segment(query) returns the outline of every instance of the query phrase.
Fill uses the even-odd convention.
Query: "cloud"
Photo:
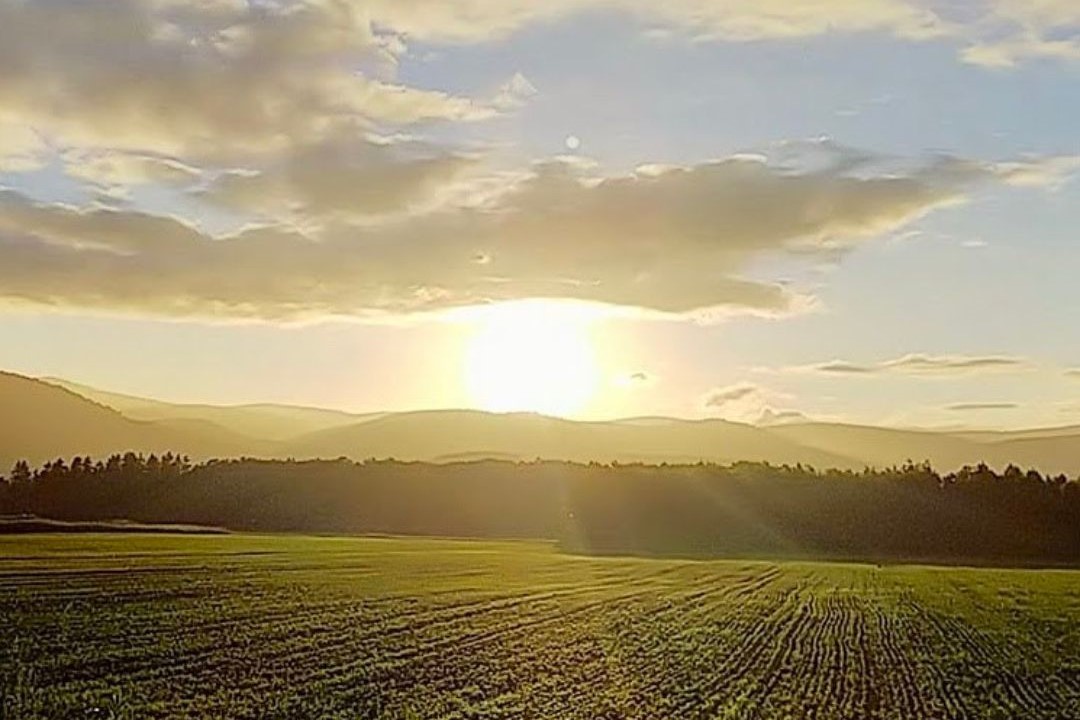
[[[288,220],[301,224],[306,221],[323,222],[336,217],[356,218],[416,211],[438,204],[440,198],[476,163],[476,159],[412,141],[395,142],[362,140],[346,136],[300,146],[255,168],[220,173],[200,195],[217,204],[272,220]]]
[[[111,0],[102,3],[77,0],[0,0],[0,124],[31,128],[37,138],[57,147],[122,152],[176,159],[188,166],[245,167],[247,160],[316,145],[344,132],[362,133],[428,121],[478,121],[517,109],[537,91],[525,76],[517,72],[488,100],[479,100],[396,81],[396,66],[410,43],[485,43],[530,26],[599,10],[635,17],[646,31],[662,29],[699,41],[753,41],[875,31],[915,40],[950,35],[966,41],[969,61],[1005,65],[1026,54],[1073,56],[1080,40],[1058,36],[1077,25],[1075,2],[1064,0],[982,2],[964,17],[949,17],[948,7],[906,0],[844,0],[728,2],[625,0],[462,0],[276,0],[270,3],[235,0]],[[27,169],[36,152],[11,154],[0,147],[0,168]],[[1040,182],[1021,167],[1013,176],[1016,182]]]
[[[982,11],[975,21],[957,29],[957,33],[971,38],[967,47],[962,50],[961,57],[967,62],[992,68],[1010,68],[1025,60],[1044,58],[1072,62],[1080,61],[1080,6],[1073,0],[989,0],[978,5]]]
[[[107,150],[95,151],[73,149],[64,152],[61,156],[65,171],[68,176],[109,194],[124,194],[130,186],[154,184],[182,187],[192,185],[200,179],[202,171],[174,158],[137,153],[131,153]]]
[[[759,386],[749,383],[740,383],[733,385],[711,389],[702,397],[702,405],[709,414],[729,421],[753,423],[757,421],[769,407],[767,392]]]
[[[732,404],[742,402],[748,398],[758,396],[762,394],[758,386],[747,383],[739,384],[711,390],[706,396],[704,403],[707,408],[723,408]]]
[[[968,412],[989,411],[1018,409],[1020,407],[1017,403],[999,402],[975,402],[971,403],[958,403],[949,405],[945,407],[946,410],[954,412]]]
[[[1029,365],[1028,361],[1020,358],[1005,356],[933,356],[913,354],[882,363],[883,369],[905,373],[934,375],[941,374],[965,374],[1000,371],[1012,371],[1026,369]]]
[[[525,75],[517,71],[498,91],[492,101],[492,106],[501,110],[514,110],[520,108],[530,99],[537,95],[538,91]]]
[[[961,50],[961,58],[971,64],[991,68],[1012,68],[1022,61],[1039,58],[1048,58],[1069,61],[1080,61],[1080,40],[1075,39],[1059,40],[1052,40],[1027,33],[1023,33],[1005,40],[997,41],[979,41]]]
[[[1080,379],[1080,368],[1072,368],[1065,370],[1065,376],[1071,378]]]
[[[21,172],[39,169],[47,163],[48,148],[41,138],[32,128],[19,124],[0,121],[0,172]]]
[[[852,363],[845,361],[835,360],[812,366],[812,370],[823,373],[848,374],[867,374],[876,372],[876,368]]]
[[[792,422],[805,419],[802,414],[794,410],[776,409],[775,404],[791,400],[789,396],[753,383],[741,382],[732,385],[710,389],[702,398],[702,407],[710,414],[729,421],[761,424],[765,425]]]
[[[412,312],[531,297],[578,299],[673,314],[717,310],[783,314],[801,306],[798,290],[743,275],[750,264],[764,255],[786,254],[803,261],[837,257],[860,243],[893,230],[939,206],[958,201],[971,183],[995,177],[992,170],[966,162],[960,170],[940,159],[905,173],[848,175],[845,163],[805,171],[742,157],[642,174],[598,176],[560,162],[541,164],[481,194],[484,200],[443,204],[433,210],[368,224],[343,221],[342,214],[401,208],[428,197],[416,188],[437,187],[460,170],[453,159],[384,160],[371,148],[365,161],[352,164],[347,154],[316,146],[309,165],[303,150],[281,165],[211,185],[211,195],[241,207],[273,213],[260,203],[296,205],[314,220],[301,231],[273,223],[225,237],[210,237],[182,220],[133,211],[36,203],[12,192],[0,197],[0,249],[5,259],[0,292],[6,299],[43,304],[171,314],[278,318]],[[407,174],[397,185],[384,179]]]
[[[1067,155],[1050,157],[1012,163],[1001,163],[996,166],[996,171],[1001,180],[1007,184],[1022,187],[1047,187],[1056,188],[1072,178],[1080,168],[1080,155]]]
[[[646,387],[654,385],[657,379],[655,375],[645,371],[634,371],[620,374],[614,377],[612,382],[615,386],[626,389],[633,389]]]
[[[341,126],[368,127],[381,123],[401,124],[434,119],[464,120],[490,116],[494,111],[486,105],[439,91],[405,86],[385,77],[401,49],[374,30],[363,8],[342,0],[300,0],[280,3],[214,2],[183,3],[170,0],[112,0],[108,2],[0,0],[0,120],[25,125],[65,146],[113,149],[194,158],[259,154],[322,138],[327,131]]]
[[[809,422],[810,418],[802,412],[791,410],[776,410],[766,407],[757,419],[756,424],[763,426],[773,426]]]
[[[704,3],[699,0],[669,0],[661,4],[647,0],[551,0],[541,3],[530,0],[467,0],[448,4],[440,0],[370,0],[362,3],[378,21],[411,38],[432,42],[470,43],[502,38],[529,25],[552,22],[588,11],[611,10],[637,18],[652,36],[675,30],[697,40],[750,41],[768,39],[807,37],[833,32],[847,33],[882,31],[906,38],[922,39],[943,33],[942,23],[934,13],[905,0],[865,0],[855,3],[844,0],[819,0],[810,3],[785,0],[760,0],[740,3],[722,2]]]
[[[466,0],[449,4],[441,0],[357,0],[357,4],[380,24],[412,40],[434,43],[478,43],[502,39],[526,27],[555,22],[588,12],[615,12],[637,20],[646,39],[669,41],[681,37],[697,42],[711,41],[746,42],[876,32],[909,41],[946,40],[958,46],[961,60],[990,68],[1008,68],[1027,60],[1042,58],[1070,62],[1080,59],[1079,10],[1075,0],[973,0],[961,3],[913,0],[817,0],[808,3],[785,0],[758,0],[754,2],[703,2],[699,0],[550,0],[542,3],[531,0]]]
[[[788,371],[844,375],[868,375],[892,373],[925,376],[962,375],[993,372],[1014,372],[1028,369],[1032,365],[1027,359],[1008,356],[975,356],[910,354],[898,358],[869,364],[861,364],[838,360],[812,365],[787,368]]]

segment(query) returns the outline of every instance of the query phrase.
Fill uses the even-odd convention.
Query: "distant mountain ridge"
[[[377,417],[382,414],[360,415],[337,410],[270,404],[257,404],[226,406],[203,404],[178,404],[106,391],[57,378],[41,378],[44,382],[64,388],[98,403],[114,409],[132,419],[153,421],[168,420],[198,420],[209,421],[240,434],[267,440],[282,440],[301,434]]]
[[[715,419],[694,420],[647,417],[598,422],[574,421],[526,413],[497,414],[471,410],[441,410],[362,414],[270,404],[235,406],[176,404],[115,393],[56,379],[37,379],[0,372],[0,472],[5,472],[17,458],[37,463],[57,457],[91,454],[99,457],[114,452],[182,452],[197,460],[215,457],[378,458],[439,462],[479,459],[670,463],[758,461],[856,469],[928,460],[944,472],[982,461],[999,468],[1010,463],[1074,477],[1080,474],[1080,426],[1004,432],[937,431],[884,428],[790,419],[756,426]]]
[[[0,467],[4,473],[16,459],[26,459],[34,464],[61,456],[68,458],[75,454],[100,456],[128,450],[159,453],[171,450],[187,453],[195,457],[231,456],[248,451],[262,452],[266,449],[259,440],[239,436],[206,420],[193,419],[185,423],[178,420],[142,421],[129,418],[115,409],[58,386],[6,372],[0,372]]]

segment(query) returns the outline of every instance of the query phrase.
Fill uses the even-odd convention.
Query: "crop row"
[[[126,554],[36,554],[0,560],[0,718],[102,717],[367,718],[931,718],[1077,718],[1080,710],[1080,574],[726,562],[704,563],[566,557],[527,545],[444,544],[417,552],[419,540],[381,541],[379,554],[363,539],[342,548],[282,540],[279,549],[249,554],[239,537],[234,551]]]

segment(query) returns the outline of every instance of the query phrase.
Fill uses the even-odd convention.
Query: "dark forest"
[[[484,461],[443,465],[386,461],[215,461],[194,465],[181,455],[143,456],[130,453],[100,461],[79,457],[32,468],[20,461],[0,485],[0,513],[73,521],[121,520],[213,526],[239,531],[423,535],[549,539],[574,552],[712,557],[765,556],[1018,564],[1077,564],[1080,559],[1080,483],[1062,476],[1052,477],[1010,466],[1000,473],[981,465],[942,475],[926,464],[856,472],[761,464],[656,466]]]

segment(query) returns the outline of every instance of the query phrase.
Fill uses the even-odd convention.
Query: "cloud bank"
[[[995,164],[940,157],[900,169],[883,167],[879,157],[826,143],[790,145],[771,160],[748,154],[678,167],[656,165],[618,176],[560,161],[495,172],[479,150],[431,143],[415,130],[432,124],[471,123],[518,111],[540,91],[523,75],[508,68],[506,81],[485,100],[402,83],[396,64],[416,43],[484,43],[531,26],[589,11],[617,12],[700,41],[754,41],[838,33],[885,32],[908,39],[949,36],[985,22],[1047,34],[1076,19],[1068,4],[1044,0],[1031,7],[1002,0],[980,7],[967,24],[931,5],[906,0],[725,2],[618,0],[468,0],[452,3],[429,0],[101,0],[0,0],[0,173],[39,169],[54,160],[97,201],[74,205],[43,201],[9,191],[0,194],[0,300],[12,303],[184,316],[284,319],[435,311],[468,304],[536,297],[577,299],[676,314],[747,312],[776,315],[807,307],[806,291],[750,273],[759,260],[780,257],[808,263],[831,261],[872,238],[894,231],[938,208],[962,201],[983,184],[1054,185],[1080,168],[1076,158],[1023,159]],[[234,233],[212,234],[190,218],[149,212],[133,200],[143,186],[216,207],[236,217]]]
[[[376,158],[354,164],[346,153],[317,150],[311,165],[301,151],[294,162],[257,174],[218,177],[206,190],[219,201],[260,211],[300,213],[311,226],[271,222],[218,238],[181,219],[123,208],[42,203],[10,191],[0,195],[0,296],[10,301],[167,314],[281,318],[432,311],[470,304],[535,297],[576,299],[679,314],[721,309],[770,313],[790,312],[800,304],[800,294],[781,284],[747,277],[749,264],[768,255],[786,255],[804,262],[832,260],[869,239],[897,229],[937,207],[960,201],[971,186],[998,179],[997,167],[938,159],[906,173],[851,174],[845,161],[803,171],[740,156],[699,165],[601,177],[560,162],[542,163],[480,200],[467,198],[379,222],[356,222],[355,214],[403,208],[432,196],[423,179],[434,189],[462,172],[470,161],[436,156],[406,162]],[[360,182],[368,171],[401,178],[400,184]],[[911,357],[912,371],[933,371],[932,361]],[[324,184],[315,168],[336,167],[337,176]],[[167,171],[186,175],[188,169],[169,167]]]

